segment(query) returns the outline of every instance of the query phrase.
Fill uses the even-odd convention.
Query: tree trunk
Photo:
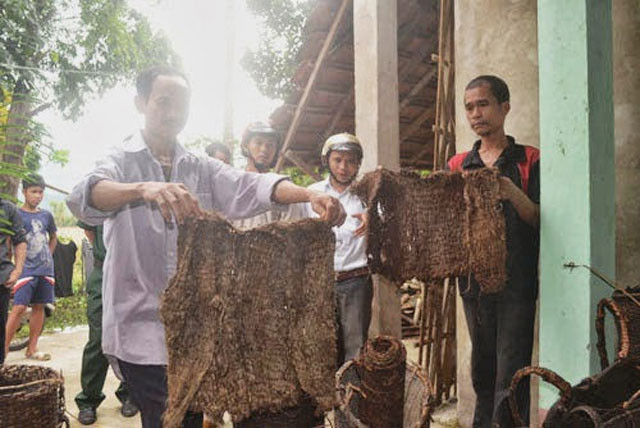
[[[5,134],[6,138],[5,146],[1,157],[3,165],[0,168],[2,172],[0,175],[0,192],[16,197],[21,177],[16,173],[23,164],[23,159],[26,146],[31,141],[30,121],[31,123],[31,104],[28,91],[22,90],[16,85],[15,91],[12,95],[12,100],[9,111],[6,130]]]

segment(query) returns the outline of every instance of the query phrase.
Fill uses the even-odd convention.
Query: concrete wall
[[[626,286],[640,283],[640,264],[638,260],[640,253],[640,186],[640,8],[640,0],[614,0],[613,5],[613,43],[615,138],[616,148],[616,230],[616,275],[619,282]]]
[[[472,78],[482,74],[494,74],[503,78],[510,87],[512,108],[506,123],[506,130],[521,143],[539,147],[537,17],[536,0],[455,0],[455,35],[456,143],[457,151],[469,150],[476,138],[467,123],[463,106],[464,87]],[[458,407],[459,424],[463,427],[471,426],[475,397],[470,380],[470,343],[461,303],[458,299],[457,331]]]
[[[355,0],[353,4],[354,34],[355,108],[355,119],[356,133],[363,143],[365,155],[360,173],[364,173],[373,170],[379,165],[392,170],[398,170],[400,165],[397,57],[397,7],[396,0]],[[374,291],[370,337],[383,334],[401,338],[400,300],[398,287],[381,276],[375,274],[373,279]]]
[[[473,78],[481,74],[495,74],[503,78],[510,87],[512,109],[507,119],[506,130],[522,143],[539,147],[538,95],[538,65],[536,0],[455,0],[455,57],[456,119],[457,151],[469,149],[476,138],[466,122],[462,101],[465,86]]]

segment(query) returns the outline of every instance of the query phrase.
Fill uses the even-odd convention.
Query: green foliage
[[[121,0],[4,0],[0,5],[0,66],[0,84],[12,93],[37,94],[39,99],[51,102],[68,118],[77,118],[88,97],[95,94],[99,95],[116,84],[132,77],[140,70],[155,63],[168,63],[176,65],[178,60],[165,37],[153,32],[147,20]]]
[[[315,2],[311,0],[247,0],[247,5],[250,11],[262,21],[263,27],[260,33],[260,43],[257,49],[247,51],[242,59],[242,65],[255,81],[260,91],[265,95],[271,98],[286,99],[295,88],[291,80],[297,65],[297,55],[302,44],[302,35],[305,22]]]
[[[289,167],[283,169],[281,173],[290,177],[293,183],[303,187],[307,187],[317,181],[313,177],[305,173],[297,167]],[[315,172],[320,172],[317,167]]]
[[[57,299],[55,306],[55,310],[52,316],[46,320],[44,332],[51,332],[74,326],[87,324],[86,307],[87,304],[86,299],[87,298],[86,294],[75,294],[72,296]]]
[[[68,152],[57,149],[45,140],[48,135],[43,125],[33,118],[40,112],[54,106],[66,118],[75,119],[79,117],[87,100],[100,95],[118,83],[131,79],[142,69],[154,64],[178,65],[179,60],[163,35],[153,31],[145,18],[127,5],[126,0],[1,0],[0,8],[0,177],[22,178],[27,171],[37,171],[43,159],[63,165],[68,159]],[[15,179],[4,180],[4,190],[10,194],[16,191]]]
[[[65,203],[61,201],[50,201],[49,205],[57,227],[69,227],[76,226],[77,221],[68,209]]]

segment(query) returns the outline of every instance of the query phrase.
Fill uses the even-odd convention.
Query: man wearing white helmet
[[[323,192],[340,200],[347,214],[347,218],[343,225],[333,228],[336,239],[336,245],[334,259],[335,279],[335,288],[338,316],[339,364],[356,357],[367,337],[371,316],[371,305],[373,293],[371,277],[367,264],[365,231],[366,233],[367,222],[364,203],[350,191],[350,186],[358,174],[363,156],[362,147],[357,137],[347,132],[330,136],[324,144],[321,155],[322,164],[329,170],[329,178],[310,185],[309,189]],[[307,216],[316,217],[307,203]]]

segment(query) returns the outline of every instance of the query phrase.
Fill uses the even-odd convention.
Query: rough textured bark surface
[[[164,426],[178,427],[185,411],[189,408],[214,416],[228,410],[237,422],[252,414],[268,411],[272,412],[299,405],[305,394],[309,395],[320,410],[329,410],[335,403],[333,381],[337,359],[333,271],[334,235],[327,225],[317,220],[307,220],[287,224],[275,223],[244,232],[236,230],[228,222],[211,213],[205,219],[188,221],[180,230],[178,268],[162,298],[161,316],[165,325],[169,357],[168,373],[169,399]]]
[[[498,292],[504,287],[507,278],[506,267],[506,229],[504,216],[500,209],[499,172],[487,169],[460,173],[444,172],[434,173],[425,178],[406,172],[396,173],[381,169],[366,175],[351,188],[368,204],[369,223],[368,248],[369,266],[374,273],[380,273],[395,282],[400,283],[415,278],[425,282],[457,276],[474,275],[484,293]]]

